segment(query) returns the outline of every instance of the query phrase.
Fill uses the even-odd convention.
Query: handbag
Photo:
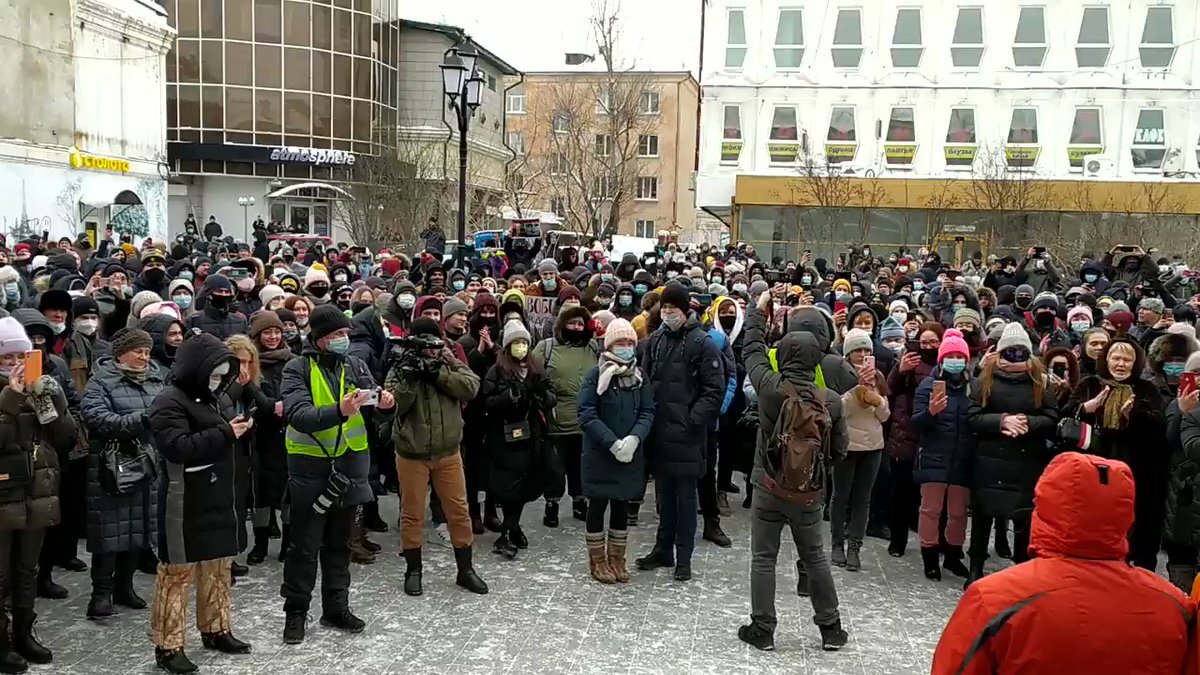
[[[504,425],[503,430],[505,442],[510,443],[530,440],[532,437],[529,421],[525,420],[523,421]]]
[[[137,491],[154,480],[157,476],[156,458],[152,447],[137,441],[132,443],[133,447],[126,447],[131,444],[115,439],[109,439],[101,453],[99,477],[101,486],[108,495],[123,495]]]
[[[1064,418],[1059,421],[1056,430],[1056,437],[1059,442],[1081,452],[1089,452],[1095,440],[1094,427],[1090,424],[1074,418]]]

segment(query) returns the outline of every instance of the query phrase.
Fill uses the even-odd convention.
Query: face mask
[[[1082,334],[1090,328],[1092,324],[1088,322],[1084,321],[1077,321],[1071,323],[1071,327],[1073,331],[1078,334]]]
[[[1098,278],[1098,275],[1091,273],[1086,273],[1082,276],[1085,283],[1092,284],[1096,282]]]
[[[812,279],[810,275],[805,275],[801,277],[801,285],[807,287],[811,285]]]
[[[523,360],[526,356],[528,352],[528,346],[526,343],[516,342],[510,348],[510,352],[513,358],[517,360]]]
[[[194,278],[194,272],[188,270],[184,270],[179,273],[177,277],[185,280],[192,281]]]
[[[288,342],[292,342],[299,338],[299,331],[292,329],[283,331],[283,336],[284,340]]]
[[[966,308],[966,304],[957,302],[952,305],[952,308],[957,312],[958,310]]]
[[[644,295],[648,291],[648,287],[643,284],[637,284],[634,288],[636,293],[640,295]]]
[[[193,298],[190,295],[182,294],[173,297],[172,299],[180,309],[187,310],[191,306]]]
[[[236,285],[239,291],[246,293],[251,292],[255,286],[255,280],[252,278],[247,278],[238,281]]]
[[[622,347],[617,347],[612,350],[612,354],[619,360],[623,362],[632,362],[636,355],[636,348],[631,346],[626,346]]]
[[[1167,362],[1162,365],[1164,373],[1168,378],[1177,379],[1181,376],[1185,369],[1186,364],[1183,362]]]
[[[1023,363],[1029,360],[1030,356],[1030,351],[1023,347],[1010,347],[1001,352],[1001,359],[1010,363]]]
[[[215,376],[209,378],[208,384],[210,391],[215,392],[219,389],[221,385],[223,380],[223,376]]]
[[[227,296],[209,295],[209,304],[215,309],[219,311],[228,311],[233,297]]]
[[[340,285],[347,283],[348,279],[345,275],[335,275],[333,279],[334,282]]]
[[[890,343],[884,343],[884,346],[890,350],[896,355],[899,356],[903,352],[904,348],[904,342],[892,342]]]
[[[327,342],[327,348],[330,353],[341,355],[344,355],[348,353],[350,346],[350,341],[349,337],[341,337],[332,339]]]
[[[1014,274],[1016,272],[1016,268],[1012,266],[1009,266],[1005,268],[1005,272],[1010,275]]]
[[[743,283],[735,283],[732,290],[736,292],[743,293],[748,292],[748,286]]]
[[[966,364],[966,359],[946,357],[942,363],[942,371],[952,375],[960,374],[965,370]]]
[[[230,371],[230,367],[229,363],[223,363],[214,368],[209,378],[209,389],[214,392],[219,389],[225,377]]]
[[[65,323],[59,322],[50,322],[50,326],[54,335],[58,335],[64,332],[66,328]]]
[[[926,363],[931,365],[936,363],[938,350],[935,348],[931,349],[923,348],[918,350],[921,360]]]
[[[668,279],[672,279],[677,277],[678,276],[678,272],[673,270],[672,271],[668,271],[666,275]]]
[[[628,307],[632,306],[633,302],[633,298],[627,295],[619,296],[618,301],[619,305],[623,307]]]
[[[915,281],[913,284],[913,289],[916,291],[920,291],[924,289],[924,283],[919,281]]]
[[[606,307],[610,305],[612,301],[612,297],[597,296],[597,303],[602,306]]]
[[[98,319],[79,319],[74,322],[74,326],[76,331],[86,336],[90,336],[94,334],[98,327]]]
[[[1031,302],[1032,302],[1032,298],[1027,296],[1017,296],[1015,300],[1016,306],[1023,309],[1028,308]]]
[[[664,324],[671,330],[678,330],[682,325],[685,318],[681,311],[677,313],[667,314],[660,315]]]
[[[14,282],[5,284],[4,289],[7,302],[14,303],[18,301],[20,297],[20,289],[18,284]]]
[[[308,287],[309,293],[318,298],[323,298],[329,293],[329,286],[322,284],[315,284]]]
[[[895,312],[890,315],[897,323],[903,324],[907,317],[907,312]]]
[[[298,317],[296,322],[299,327],[303,328],[307,326],[309,322],[309,318],[307,316],[303,317]]]
[[[717,275],[710,278],[710,282],[716,284],[723,285],[723,277],[718,275]]]
[[[416,300],[415,296],[406,293],[398,296],[397,303],[402,309],[413,309]]]
[[[1038,312],[1035,316],[1035,322],[1038,327],[1044,328],[1048,328],[1054,325],[1056,317],[1053,312]]]
[[[336,301],[336,305],[340,308],[344,310],[350,310],[351,300],[348,296],[344,298],[338,298]]]
[[[465,289],[466,285],[464,281],[460,280],[456,280],[452,282],[452,286],[455,291],[461,291]]]
[[[731,331],[736,327],[737,316],[721,316],[719,319],[720,325],[724,328],[727,333]]]
[[[6,379],[9,378],[15,366],[0,366],[0,376]]]
[[[550,279],[544,280],[543,279],[542,284],[544,289],[551,291],[556,289],[557,285],[557,280],[553,278]]]
[[[614,275],[609,274],[602,274],[600,279],[604,282],[611,283],[615,281]]]

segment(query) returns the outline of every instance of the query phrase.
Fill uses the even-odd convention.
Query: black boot
[[[482,535],[485,531],[484,523],[481,516],[479,503],[476,501],[471,501],[469,504],[469,512],[472,528],[473,535]]]
[[[239,563],[234,559],[231,563],[231,573],[233,577],[238,578],[243,577],[248,575],[249,569],[248,567]]]
[[[7,615],[0,610],[0,673],[9,674],[16,674],[25,673],[28,669],[28,664],[25,658],[13,650],[9,635]]]
[[[62,562],[59,566],[68,571],[77,572],[83,572],[89,570],[88,565],[76,556],[74,556]]]
[[[641,502],[635,502],[631,501],[628,508],[627,527],[636,527],[639,523],[639,515],[641,504]]]
[[[411,549],[404,549],[402,553],[406,563],[406,569],[404,579],[404,591],[406,595],[413,596],[419,596],[423,594],[422,581],[422,560],[420,547]]]
[[[711,542],[722,548],[728,548],[732,546],[732,543],[728,536],[724,533],[720,525],[719,517],[705,518],[703,532],[703,539]]]
[[[158,559],[153,550],[147,546],[139,550],[138,555],[138,569],[141,573],[153,576],[157,576]]]
[[[69,593],[66,588],[54,582],[51,575],[52,570],[50,566],[44,566],[39,569],[36,591],[37,597],[52,599],[64,599],[68,597]]]
[[[186,674],[196,672],[198,668],[186,655],[183,649],[173,650],[166,650],[156,647],[155,651],[156,663],[162,669],[174,674]]]
[[[268,552],[268,548],[270,537],[270,527],[256,527],[254,530],[254,544],[247,556],[246,561],[248,565],[258,565],[265,561]]]
[[[338,629],[353,634],[361,633],[365,628],[365,622],[355,615],[347,608],[330,614],[330,613],[325,614],[321,617],[320,622],[325,627]]]
[[[477,594],[487,594],[489,590],[487,585],[473,568],[472,555],[472,546],[453,549],[458,570],[456,580],[457,585]]]
[[[283,641],[287,644],[299,644],[304,642],[307,617],[307,613],[303,611],[287,611],[285,614],[285,625],[283,633]]]
[[[931,547],[922,546],[921,549],[921,554],[924,567],[925,578],[935,581],[941,581],[941,570],[939,556],[939,547],[935,546]]]
[[[639,570],[648,571],[654,570],[663,567],[674,567],[674,561],[667,559],[657,541],[650,552],[645,556],[636,560],[635,565]]]
[[[503,528],[503,524],[497,513],[497,507],[493,502],[485,501],[483,524],[488,531],[499,533]]]
[[[518,551],[517,547],[511,541],[507,533],[501,533],[500,537],[494,542],[493,548],[493,552],[501,555],[511,560],[516,558]]]
[[[373,501],[364,505],[363,510],[363,524],[366,529],[371,532],[384,533],[389,531],[389,526],[379,515],[378,501]]]
[[[1013,552],[1008,542],[1007,525],[1007,520],[1001,519],[997,519],[995,525],[996,525],[995,538],[995,551],[998,558],[1011,560],[1013,556]]]
[[[290,524],[284,523],[282,527],[280,550],[278,556],[278,561],[281,562],[285,561],[286,554],[290,546]]]
[[[123,553],[117,555],[116,567],[113,590],[113,603],[135,610],[145,609],[147,605],[146,601],[137,594],[134,588],[133,581],[137,563],[133,553]]]
[[[588,503],[585,498],[573,498],[572,503],[572,517],[576,520],[582,522],[586,521],[586,518]]]
[[[964,554],[961,546],[954,546],[946,545],[943,547],[944,557],[943,568],[948,572],[960,577],[965,578],[969,577],[969,571],[963,562]]]
[[[963,585],[965,591],[973,582],[985,577],[984,568],[986,557],[978,557],[971,555],[970,560],[969,575]]]
[[[268,530],[269,530],[269,539],[278,539],[281,535],[281,531],[276,516],[276,512],[274,508],[270,509]]]
[[[552,528],[557,528],[559,525],[559,504],[557,500],[553,500],[547,499],[545,505],[543,523],[545,527]]]
[[[33,625],[37,615],[31,610],[17,610],[13,609],[12,646],[14,651],[30,663],[39,664],[47,664],[52,662],[53,655],[49,649],[42,645],[33,631]]]
[[[230,631],[220,633],[202,633],[202,644],[205,648],[229,654],[247,654],[251,652],[251,645],[234,637]]]

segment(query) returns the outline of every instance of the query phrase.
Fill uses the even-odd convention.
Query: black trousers
[[[888,517],[888,524],[891,536],[891,547],[895,550],[903,552],[906,546],[910,529],[915,529],[920,503],[920,489],[913,479],[914,462],[910,460],[900,460],[889,457],[891,480],[891,496]]]
[[[12,611],[33,611],[35,607],[36,588],[38,571],[38,564],[46,529],[41,529],[0,531],[0,602],[7,603]]]
[[[126,551],[118,553],[99,553],[93,554],[90,572],[92,583],[92,597],[111,599],[114,589],[119,588],[127,589],[132,587],[132,580],[137,567],[139,552]]]
[[[1167,563],[1170,565],[1186,565],[1195,566],[1200,563],[1200,556],[1196,547],[1189,544],[1183,544],[1163,539],[1162,548],[1167,555]]]
[[[718,445],[717,440],[718,434],[715,429],[707,429],[705,439],[706,472],[697,484],[699,509],[704,519],[719,518],[720,515],[717,502],[717,473]]]
[[[358,506],[343,506],[331,508],[322,516],[313,510],[311,501],[299,502],[293,498],[291,513],[291,541],[285,560],[281,596],[285,599],[284,612],[308,611],[316,581],[318,558],[321,570],[322,610],[327,616],[348,609],[350,580],[350,554],[349,543]]]
[[[971,527],[969,543],[969,554],[972,559],[986,559],[988,555],[994,518],[982,515],[973,515],[971,519]],[[1030,536],[1030,521],[1028,517],[1011,519],[1013,530],[1013,541],[1012,550],[1014,563],[1020,563],[1029,560],[1028,552]]]
[[[609,522],[608,529],[613,530],[626,530],[629,505],[628,501],[595,497],[590,497],[588,501],[585,524],[587,533],[598,533],[604,531],[604,519],[606,508],[609,513]]]
[[[543,496],[548,500],[557,501],[567,494],[574,498],[582,498],[580,469],[582,445],[582,434],[550,435],[550,448],[554,455],[550,458],[549,477]]]

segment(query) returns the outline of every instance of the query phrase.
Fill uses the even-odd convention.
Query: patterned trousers
[[[154,645],[165,650],[179,650],[185,647],[186,622],[188,594],[193,575],[197,575],[196,608],[196,625],[201,633],[223,633],[231,631],[230,570],[232,558],[223,558],[196,563],[172,564],[162,563],[158,565],[151,620],[151,640]]]

